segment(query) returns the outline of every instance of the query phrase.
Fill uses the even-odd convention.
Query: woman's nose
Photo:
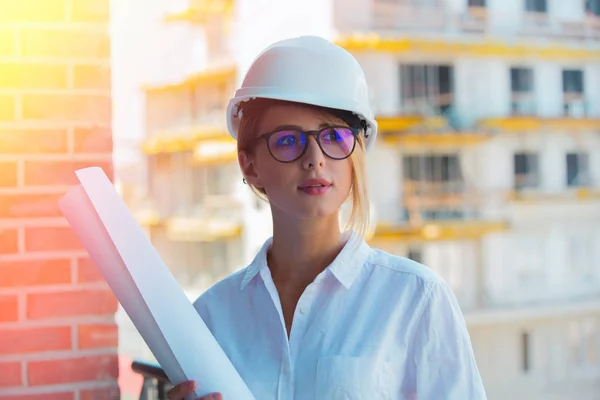
[[[313,134],[307,138],[307,148],[302,160],[303,167],[307,169],[319,167],[323,167],[325,160],[325,156],[318,143],[316,138]]]

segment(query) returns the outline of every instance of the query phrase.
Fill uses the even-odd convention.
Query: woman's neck
[[[305,287],[336,258],[344,245],[339,227],[338,216],[335,214],[327,217],[316,219],[304,219],[292,221],[282,218],[273,218],[273,242],[268,254],[268,264],[275,283],[283,286],[296,285]]]

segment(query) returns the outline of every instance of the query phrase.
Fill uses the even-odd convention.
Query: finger
[[[221,394],[219,393],[211,393],[213,394],[209,394],[199,399],[200,400],[223,400],[223,398]]]
[[[187,394],[191,393],[195,388],[197,384],[193,381],[187,381],[177,385],[171,389],[168,393],[168,400],[183,400]]]

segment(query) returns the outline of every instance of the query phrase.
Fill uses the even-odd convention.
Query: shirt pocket
[[[315,392],[315,400],[395,400],[399,399],[402,379],[399,366],[393,363],[369,357],[330,356],[318,359]]]

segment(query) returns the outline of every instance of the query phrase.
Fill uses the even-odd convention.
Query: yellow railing
[[[434,117],[427,117],[419,115],[406,115],[404,116],[396,116],[378,117],[377,120],[382,142],[393,145],[400,145],[404,147],[444,147],[462,145],[470,145],[480,143],[488,138],[489,134],[473,131],[457,131],[450,127],[448,122],[445,118],[440,116]]]
[[[207,140],[198,142],[194,149],[194,163],[202,165],[210,165],[231,162],[237,160],[237,143],[233,138],[229,137],[218,140]]]
[[[572,117],[548,118],[533,116],[528,117],[516,116],[506,116],[508,117],[490,118],[482,119],[477,124],[478,129],[491,130],[496,130],[502,132],[521,132],[545,130],[563,130],[567,131],[580,130],[587,130],[600,129],[600,118],[576,118]]]
[[[378,224],[373,236],[373,240],[390,240],[413,241],[430,241],[478,239],[490,233],[506,231],[509,227],[506,222],[498,221],[477,221],[458,220],[454,221],[431,221],[419,226],[411,226],[407,224]]]
[[[561,203],[571,201],[575,201],[600,200],[600,188],[586,187],[581,187],[577,188],[573,188],[558,192],[545,192],[542,190],[531,189],[510,191],[507,196],[512,201],[520,203],[549,203],[556,202]]]
[[[225,66],[223,67],[208,69],[189,75],[183,79],[173,83],[157,85],[145,85],[141,87],[145,91],[167,91],[179,89],[185,87],[196,86],[209,83],[212,84],[220,84],[230,82],[235,82],[237,72],[237,68],[234,66]]]
[[[600,60],[600,50],[596,48],[585,48],[570,46],[560,43],[554,43],[545,45],[525,44],[513,44],[498,40],[458,41],[447,39],[394,38],[390,37],[383,37],[374,33],[358,34],[343,36],[336,40],[337,44],[351,52],[385,52],[397,54],[405,53],[459,56],[486,57],[533,58],[564,60]]]
[[[226,195],[219,195],[215,196],[207,196],[195,210],[183,215],[173,216],[167,219],[165,223],[167,235],[170,240],[177,241],[196,241],[209,242],[239,237],[242,233],[243,227],[242,212],[242,208],[240,203],[230,196]]]
[[[204,141],[233,141],[226,129],[222,127],[196,126],[186,130],[172,131],[161,131],[157,132],[150,138],[143,142],[142,147],[142,152],[147,155],[152,155],[160,153],[172,153],[186,151],[194,151],[197,145]]]
[[[165,22],[177,22],[181,21],[185,22],[202,24],[207,22],[211,17],[220,16],[224,16],[229,18],[233,16],[234,6],[234,0],[191,0],[189,7],[179,12],[171,13],[165,16]]]

